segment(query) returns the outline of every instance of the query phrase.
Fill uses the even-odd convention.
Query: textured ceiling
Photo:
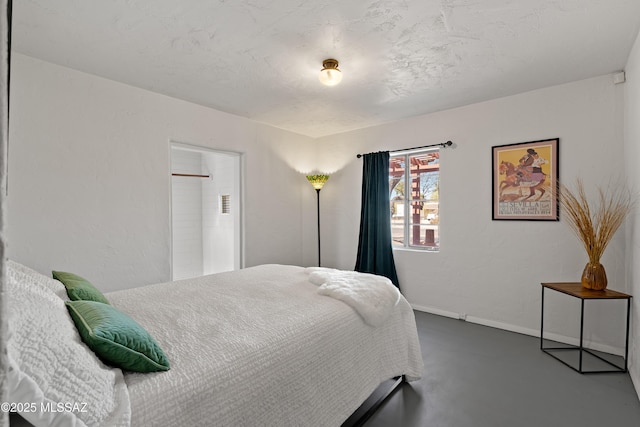
[[[622,70],[640,25],[640,0],[312,0],[19,0],[13,2],[13,48],[20,53],[241,116],[314,138]],[[344,77],[340,86],[323,87],[317,79],[323,58],[338,58]]]

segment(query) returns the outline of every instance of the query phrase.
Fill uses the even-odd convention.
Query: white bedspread
[[[413,312],[402,296],[384,324],[375,328],[366,324],[352,308],[340,301],[320,295],[301,266],[264,265],[233,272],[115,292],[106,294],[112,304],[130,315],[148,330],[165,351],[171,363],[171,371],[150,374],[126,373],[125,379],[129,389],[133,426],[202,425],[219,426],[339,426],[382,381],[403,374],[411,381],[421,377],[423,366]]]

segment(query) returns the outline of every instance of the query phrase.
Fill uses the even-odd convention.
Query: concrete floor
[[[575,426],[640,427],[640,401],[628,374],[618,373],[585,375],[578,373],[541,351],[538,338],[420,312],[415,312],[425,366],[424,378],[416,382],[403,384],[364,425],[368,427],[388,427],[392,426],[413,427],[532,427]]]

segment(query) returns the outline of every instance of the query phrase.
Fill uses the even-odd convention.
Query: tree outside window
[[[392,238],[394,246],[432,250],[438,250],[440,241],[439,230],[439,149],[390,156],[389,180]]]

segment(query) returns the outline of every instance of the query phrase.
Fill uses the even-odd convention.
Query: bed
[[[86,426],[99,425],[129,426],[204,425],[229,426],[340,426],[384,380],[400,376],[411,382],[421,377],[423,365],[413,312],[405,299],[388,288],[380,287],[391,299],[361,291],[367,279],[358,273],[280,265],[264,265],[231,272],[113,292],[105,294],[111,305],[134,320],[154,338],[170,362],[170,370],[146,373],[125,371],[105,364],[84,344],[65,306],[68,297],[63,284],[10,260],[8,267],[9,283],[9,395],[15,410],[35,425]],[[345,289],[345,281],[357,284]]]

